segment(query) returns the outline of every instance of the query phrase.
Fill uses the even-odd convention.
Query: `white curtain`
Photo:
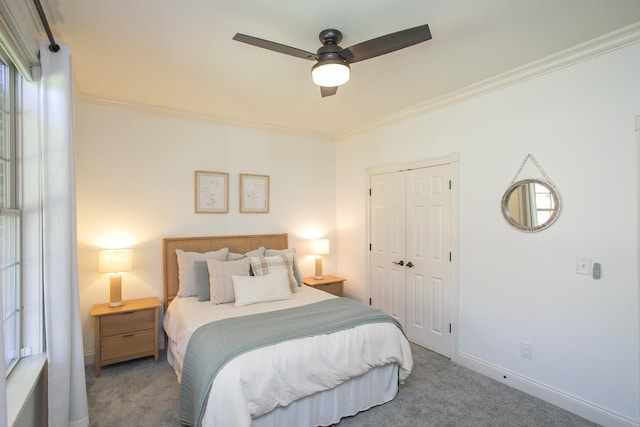
[[[87,426],[89,422],[85,378],[81,321],[80,316],[76,250],[76,227],[73,104],[72,72],[68,46],[60,43],[60,50],[55,53],[48,50],[49,42],[40,42],[41,65],[40,108],[43,179],[43,276],[44,286],[46,347],[48,363],[48,408],[49,426]]]

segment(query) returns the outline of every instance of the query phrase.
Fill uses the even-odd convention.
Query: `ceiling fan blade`
[[[266,49],[292,56],[298,57],[304,59],[316,61],[318,58],[317,54],[309,52],[274,42],[239,33],[237,33],[233,38],[233,40],[239,41],[247,44]]]
[[[432,39],[428,24],[423,25],[403,30],[375,38],[344,49],[338,54],[345,59],[347,63],[353,63],[369,59],[405,48]]]
[[[335,95],[337,92],[338,88],[337,86],[335,87],[320,87],[322,97],[325,97]]]

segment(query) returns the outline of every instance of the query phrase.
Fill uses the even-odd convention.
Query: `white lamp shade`
[[[127,271],[131,271],[133,268],[133,252],[129,249],[119,249],[115,250],[103,250],[99,252],[98,263],[98,271],[105,273],[115,273]]]
[[[330,253],[330,243],[329,239],[317,239],[309,241],[309,252],[314,255],[325,255]]]
[[[347,83],[350,77],[350,69],[348,65],[343,63],[332,63],[319,63],[312,67],[312,79],[315,84],[322,87],[335,87]]]

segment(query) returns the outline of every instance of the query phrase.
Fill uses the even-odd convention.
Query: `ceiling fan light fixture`
[[[321,97],[336,95],[338,87],[348,82],[350,78],[350,64],[373,58],[403,49],[431,39],[431,33],[428,25],[424,24],[371,39],[346,48],[338,46],[342,40],[342,34],[339,30],[330,28],[321,31],[318,37],[322,45],[315,53],[274,42],[239,33],[234,36],[233,40],[245,43],[261,48],[311,61],[317,61],[311,70],[313,82],[321,88]]]
[[[349,81],[350,75],[350,67],[343,60],[331,59],[330,60],[320,61],[312,67],[312,79],[315,84],[322,87],[337,87]]]

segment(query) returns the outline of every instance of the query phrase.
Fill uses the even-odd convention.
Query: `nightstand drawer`
[[[341,282],[335,282],[337,283],[333,283],[324,285],[316,285],[315,288],[329,293],[338,296],[342,296],[343,287],[343,283]]]
[[[145,355],[153,355],[155,351],[155,346],[157,339],[155,336],[154,329],[151,330],[129,333],[117,336],[113,336],[101,339],[100,361],[102,364],[113,363]]]
[[[154,328],[154,310],[152,309],[138,311],[126,312],[102,317],[98,320],[100,321],[101,334],[103,338],[128,333],[132,331],[136,331],[152,329]]]
[[[342,297],[343,290],[343,286],[345,279],[341,277],[335,276],[327,275],[319,279],[312,277],[304,278],[303,281],[304,284],[340,297]]]

